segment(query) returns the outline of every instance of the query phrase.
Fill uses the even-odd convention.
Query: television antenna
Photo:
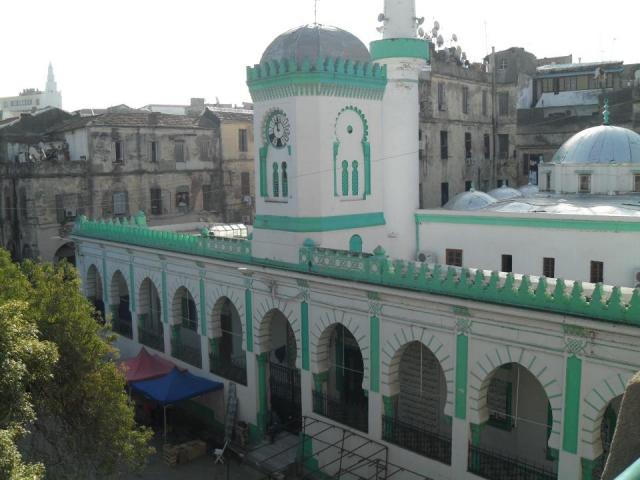
[[[317,25],[317,14],[318,4],[319,0],[314,0],[314,25]]]

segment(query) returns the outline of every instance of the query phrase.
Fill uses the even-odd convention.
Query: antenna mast
[[[320,0],[314,0],[314,25],[317,25],[317,13],[318,1]]]

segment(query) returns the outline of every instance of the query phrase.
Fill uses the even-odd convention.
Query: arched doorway
[[[132,317],[130,309],[130,303],[129,290],[125,279],[122,273],[118,270],[113,275],[111,283],[110,296],[112,320],[112,327],[114,331],[128,338],[132,338]]]
[[[320,343],[328,336],[326,351],[319,353],[318,358],[326,357],[326,364],[327,370],[314,375],[313,411],[343,424],[364,432],[368,432],[368,398],[362,387],[364,375],[364,362],[360,348],[353,334],[341,324],[333,324],[326,329],[321,336]]]
[[[605,410],[601,421],[600,430],[600,438],[602,449],[602,453],[594,463],[594,465],[591,478],[596,479],[601,478],[607,461],[616,427],[622,399],[622,395],[619,395],[610,401]]]
[[[451,464],[451,423],[444,413],[447,399],[447,386],[444,372],[437,358],[425,345],[418,341],[412,341],[400,349],[396,354],[400,357],[397,375],[399,391],[396,397],[392,399],[392,406],[387,411],[383,421],[383,436],[385,440],[422,455],[447,464]]]
[[[229,298],[223,297],[217,301],[212,314],[213,336],[209,341],[210,371],[214,374],[243,385],[247,385],[246,353],[243,348],[243,335],[241,319],[236,307]]]
[[[188,289],[184,287],[180,287],[176,292],[173,298],[173,319],[171,344],[172,346],[172,356],[201,369],[202,362],[200,337],[198,333],[198,316],[195,301]]]
[[[57,263],[63,260],[65,260],[69,263],[74,266],[76,265],[75,252],[75,247],[73,242],[69,242],[59,247],[54,256],[54,263]]]
[[[161,303],[159,294],[156,286],[149,278],[145,278],[140,286],[138,298],[138,325],[139,343],[159,351],[164,352],[164,335],[163,326],[161,318]]]
[[[105,321],[105,306],[103,298],[103,286],[100,274],[95,265],[91,265],[87,271],[86,282],[86,292],[88,300],[92,303],[99,315],[98,320],[103,325]]]
[[[301,399],[300,370],[296,367],[297,349],[295,334],[287,318],[280,310],[275,309],[268,312],[264,320],[268,325],[270,338],[269,342],[270,350],[268,357],[269,400],[273,423],[279,423],[286,430],[296,434],[300,431],[302,414]]]
[[[486,405],[488,412],[488,421],[483,426],[475,426],[472,436],[469,458],[469,471],[488,479],[523,478],[555,479],[557,475],[557,452],[549,448],[548,442],[553,426],[552,410],[545,390],[538,380],[528,369],[517,363],[507,363],[495,369],[483,384],[487,385],[486,392]]]

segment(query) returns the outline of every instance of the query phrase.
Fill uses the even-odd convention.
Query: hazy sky
[[[273,38],[290,28],[313,22],[313,0],[107,0],[0,0],[3,39],[0,96],[15,95],[27,87],[44,88],[48,61],[52,61],[59,88],[63,93],[63,107],[68,110],[90,107],[98,108],[123,103],[136,107],[151,103],[184,104],[192,97],[205,97],[208,102],[237,103],[250,100],[245,83],[245,66],[258,62],[263,51]],[[583,62],[607,59],[621,59],[628,63],[640,62],[638,22],[640,2],[636,0],[619,0],[610,4],[572,0],[500,1],[439,1],[416,0],[418,15],[425,16],[428,28],[437,20],[446,39],[455,33],[463,50],[472,61],[479,61],[493,44],[499,50],[514,46],[523,47],[540,57],[573,53],[575,62],[580,56]],[[366,43],[381,37],[376,31],[377,16],[383,9],[383,0],[319,0],[317,21],[349,30]]]

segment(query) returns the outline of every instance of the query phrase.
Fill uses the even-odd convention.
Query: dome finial
[[[610,118],[609,103],[608,99],[605,99],[604,105],[603,116],[603,125],[610,125]]]

